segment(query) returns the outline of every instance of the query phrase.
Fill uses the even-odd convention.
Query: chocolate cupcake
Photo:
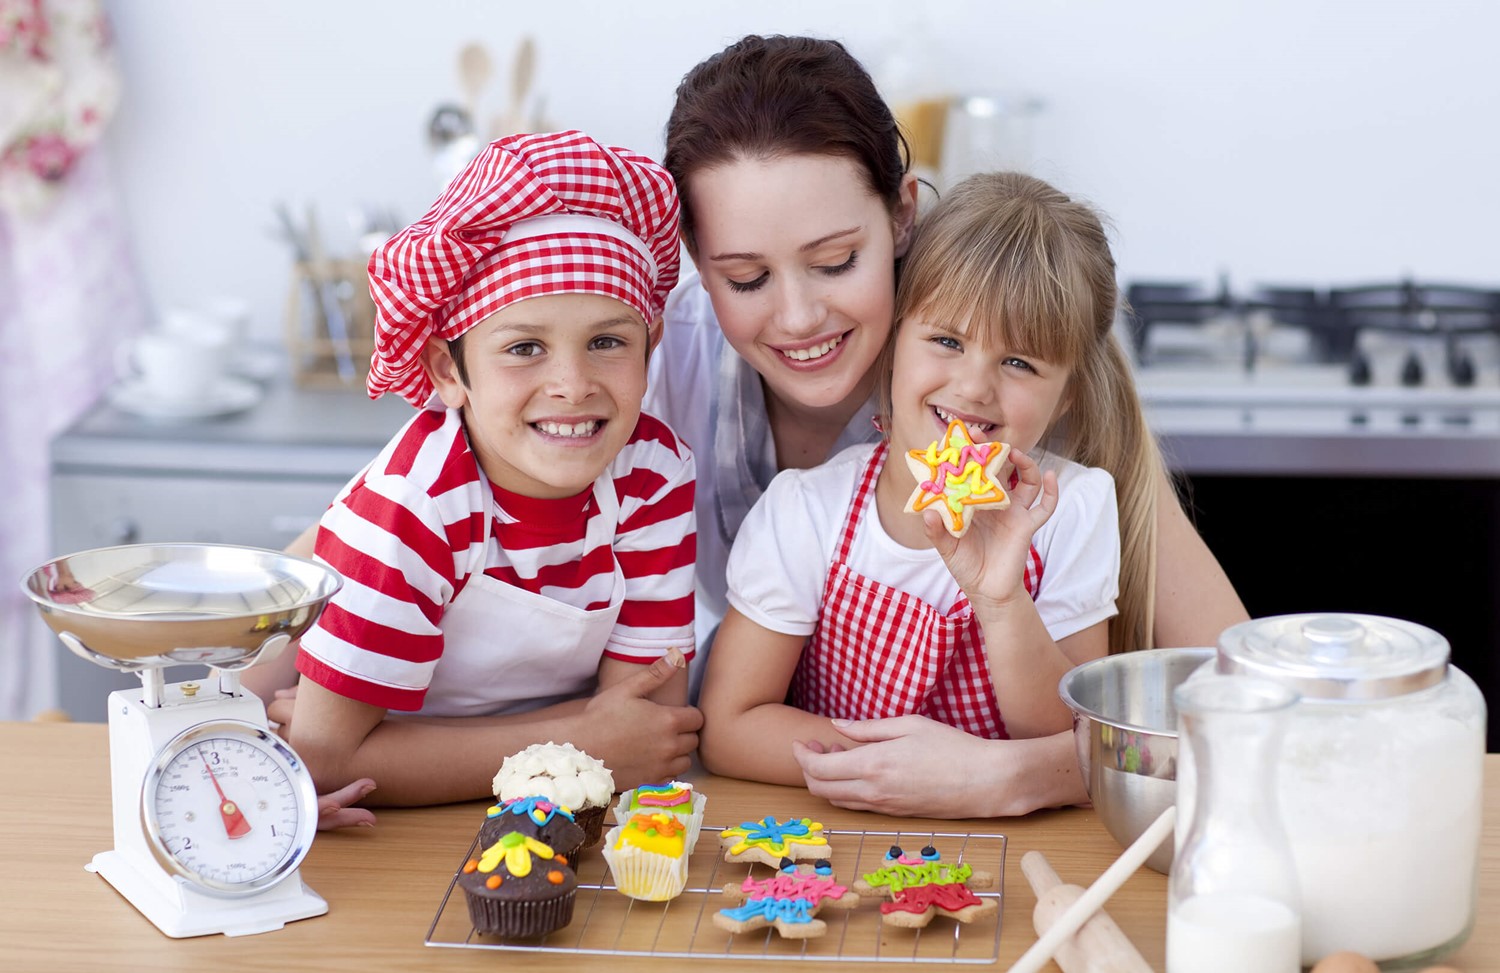
[[[508,832],[464,865],[459,881],[467,902],[470,918],[476,932],[510,938],[533,938],[543,936],[565,926],[571,921],[577,889],[577,877],[565,858],[535,838],[518,832]]]
[[[541,797],[529,796],[509,800],[492,806],[486,812],[487,817],[479,832],[480,848],[487,848],[507,833],[514,831],[534,837],[571,861],[582,847],[585,839],[585,832],[576,822],[570,809]]]
[[[570,809],[576,822],[585,832],[584,848],[591,847],[600,840],[605,812],[611,803],[614,790],[613,776],[602,762],[567,743],[550,743],[531,745],[524,750],[505,758],[493,782],[493,792],[501,802],[520,797],[539,796]]]

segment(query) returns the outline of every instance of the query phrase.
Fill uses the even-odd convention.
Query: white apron
[[[487,494],[482,542],[473,549],[466,586],[448,607],[441,624],[445,643],[419,714],[437,716],[474,716],[529,711],[591,691],[605,646],[620,613],[625,591],[624,573],[616,559],[613,585],[608,606],[586,611],[489,577],[483,571],[495,510],[493,489],[481,469],[481,483]],[[589,518],[584,550],[589,551],[602,544],[613,544],[619,512],[613,477],[609,469],[592,484],[593,498],[600,511]]]

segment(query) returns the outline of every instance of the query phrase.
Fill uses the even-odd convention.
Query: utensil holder
[[[374,307],[369,295],[366,264],[359,260],[330,259],[319,263],[300,261],[294,263],[285,314],[285,337],[292,374],[298,386],[318,388],[364,388],[373,347]],[[325,305],[331,298],[341,310],[345,324],[345,336],[331,335]],[[341,361],[347,363],[341,372]]]

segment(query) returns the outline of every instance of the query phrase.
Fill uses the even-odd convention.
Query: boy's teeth
[[[785,356],[798,361],[805,361],[817,359],[827,354],[840,344],[842,340],[842,335],[818,345],[809,348],[792,351],[783,351]]]
[[[541,431],[548,435],[566,437],[584,437],[592,435],[600,425],[597,419],[573,424],[544,421],[536,424]]]
[[[994,424],[988,423],[970,422],[966,421],[965,424],[971,431],[980,432],[987,432],[994,428]],[[941,419],[945,422],[950,422],[960,418],[938,407],[934,407],[934,410]]]

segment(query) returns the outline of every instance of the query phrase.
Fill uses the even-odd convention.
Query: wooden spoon
[[[471,42],[461,48],[458,55],[458,72],[460,84],[464,92],[465,104],[471,119],[479,118],[477,109],[481,93],[493,74],[493,62],[486,48],[478,42]]]

